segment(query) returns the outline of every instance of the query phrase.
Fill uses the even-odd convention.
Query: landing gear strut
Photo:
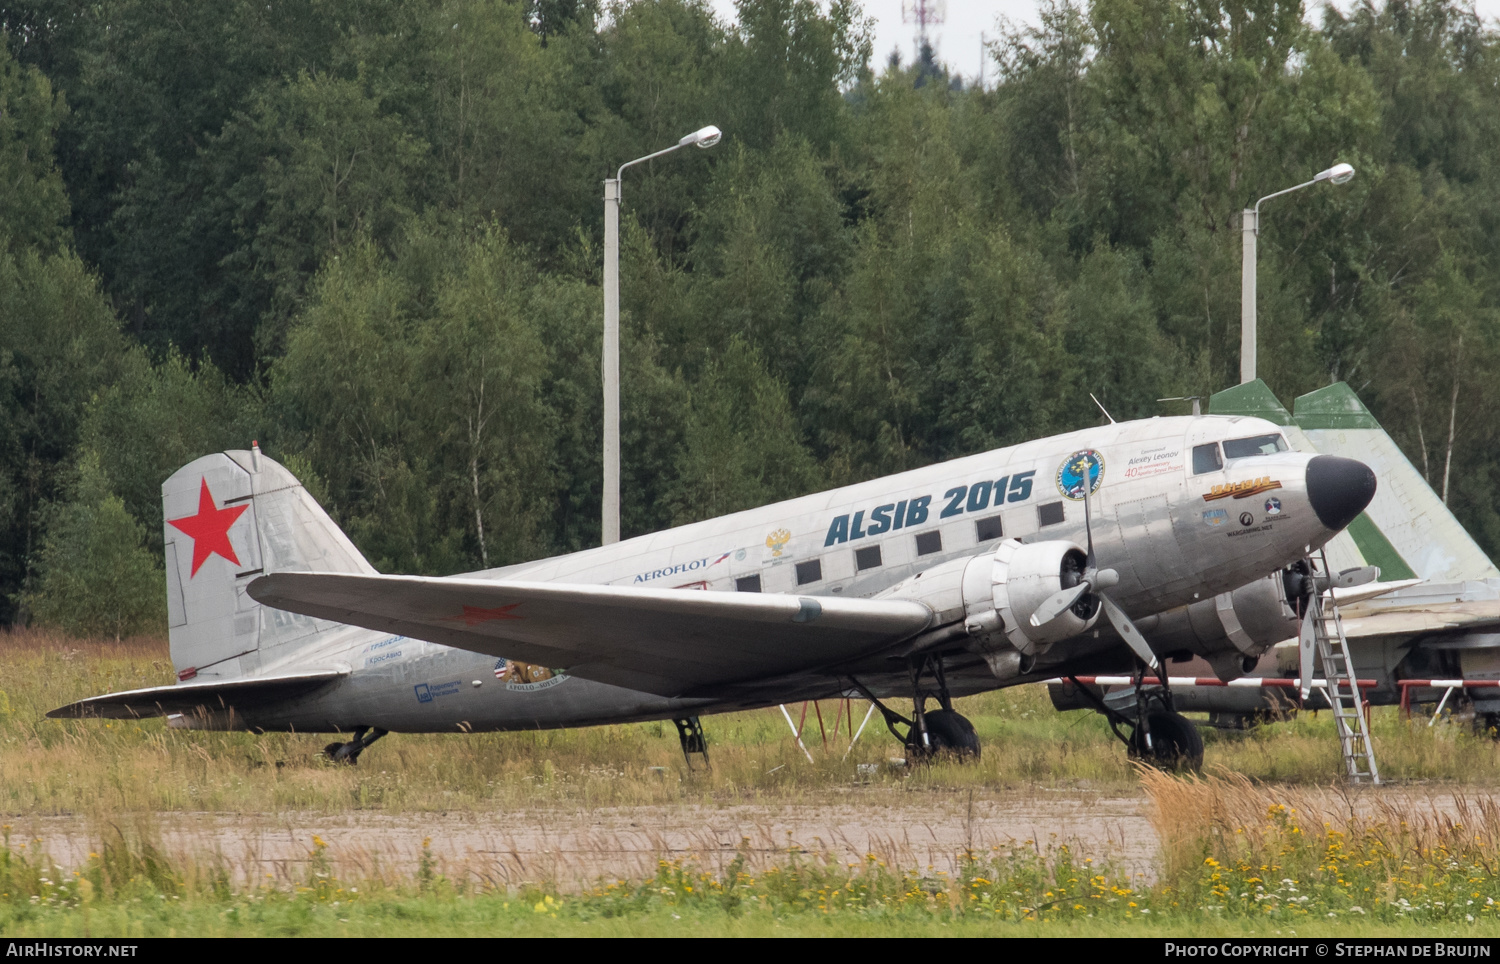
[[[1137,672],[1135,689],[1136,701],[1135,712],[1130,716],[1112,709],[1074,677],[1068,677],[1078,691],[1107,719],[1115,735],[1126,745],[1130,757],[1158,769],[1197,771],[1201,769],[1204,752],[1202,739],[1195,725],[1173,708],[1171,693],[1164,678],[1160,686],[1149,691],[1143,685],[1144,669]]]
[[[941,656],[924,655],[911,658],[910,667],[914,709],[911,720],[886,706],[855,679],[854,685],[881,713],[890,732],[905,745],[908,760],[925,761],[943,753],[977,760],[980,756],[980,743],[971,722],[954,710],[944,671]],[[925,704],[930,697],[939,703],[938,709],[927,710]],[[898,725],[906,727],[905,734],[897,729]],[[924,680],[930,674],[931,684]]]
[[[385,729],[361,726],[354,728],[354,739],[346,743],[330,743],[324,750],[324,755],[332,762],[356,765],[360,754],[377,740],[388,733]]]
[[[673,719],[678,731],[682,749],[689,771],[694,769],[692,755],[697,754],[701,755],[705,768],[711,769],[706,746],[706,738],[699,717],[695,716]]]

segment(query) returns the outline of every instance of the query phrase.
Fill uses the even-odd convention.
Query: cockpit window
[[[1285,451],[1289,448],[1283,437],[1277,433],[1224,441],[1223,446],[1225,457],[1231,459],[1268,455]]]
[[[1209,443],[1193,447],[1193,473],[1197,475],[1222,469],[1223,463],[1219,453],[1218,443]]]

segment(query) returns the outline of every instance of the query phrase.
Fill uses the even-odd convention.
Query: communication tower
[[[917,35],[914,42],[916,62],[921,63],[923,49],[930,49],[930,42],[928,34],[928,27],[941,25],[945,21],[947,0],[902,0],[902,8],[903,22],[907,24],[915,24],[917,28]]]

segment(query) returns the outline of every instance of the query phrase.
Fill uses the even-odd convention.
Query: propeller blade
[[[1090,583],[1086,580],[1073,587],[1061,590],[1047,599],[1035,610],[1030,618],[1030,622],[1033,627],[1040,627],[1056,618],[1073,605],[1085,593],[1090,589]]]
[[[1106,615],[1113,626],[1134,652],[1152,669],[1160,674],[1160,665],[1154,653],[1144,637],[1125,613],[1106,595],[1099,593],[1098,597],[1101,601]]]
[[[1308,597],[1306,609],[1299,633],[1299,666],[1301,699],[1305,701],[1309,697],[1314,669],[1315,637],[1315,607],[1318,602],[1314,597]]]

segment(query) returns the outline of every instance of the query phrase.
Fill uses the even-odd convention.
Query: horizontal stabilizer
[[[125,691],[87,698],[50,711],[45,716],[55,719],[80,718],[132,719],[195,712],[201,708],[211,712],[294,698],[308,694],[347,674],[348,669],[259,677],[239,678],[227,681],[210,680]]]
[[[261,576],[248,586],[251,597],[265,605],[486,654],[566,670],[570,675],[669,697],[703,694],[715,686],[819,668],[873,653],[926,629],[933,617],[930,609],[917,601],[852,599],[771,594],[637,589],[624,587],[401,576],[289,572]]]

